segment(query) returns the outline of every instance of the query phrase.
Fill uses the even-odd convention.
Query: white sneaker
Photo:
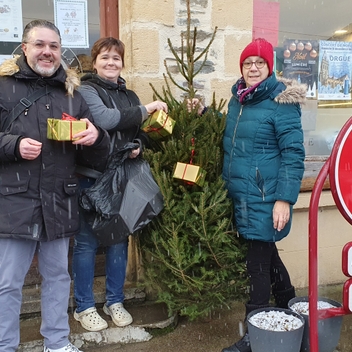
[[[107,308],[106,303],[103,308],[104,313],[110,316],[111,316],[112,319],[115,325],[119,327],[123,327],[129,325],[133,322],[133,319],[129,312],[124,308],[123,303],[115,303],[108,307]]]
[[[44,347],[44,352],[84,352],[80,350],[75,346],[70,343],[64,347],[57,349],[51,349],[45,346]]]
[[[75,310],[74,315],[74,319],[80,322],[83,328],[89,331],[95,332],[98,331],[105,329],[108,327],[108,323],[99,315],[95,307],[91,307],[79,313],[78,314]]]

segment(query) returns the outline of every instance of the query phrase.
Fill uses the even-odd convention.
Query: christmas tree
[[[188,112],[186,100],[198,97],[197,92],[194,87],[194,79],[201,71],[206,62],[209,49],[216,35],[216,28],[206,48],[197,51],[197,28],[191,29],[190,0],[187,0],[187,31],[181,35],[181,47],[177,49],[168,41],[169,47],[176,60],[179,73],[185,79],[185,84],[179,84],[166,63],[165,85],[161,94],[152,86],[155,97],[168,103],[169,117],[176,121],[172,134],[168,137],[160,140],[152,141],[152,146],[144,152],[144,156],[151,165],[152,171],[164,197],[164,210],[145,230],[140,238],[146,283],[156,291],[158,301],[166,303],[170,314],[178,313],[191,319],[207,315],[215,308],[226,305],[230,300],[242,298],[247,288],[244,258],[244,244],[237,235],[232,222],[232,204],[227,195],[221,175],[223,155],[222,146],[222,137],[226,119],[226,115],[223,111],[226,102],[222,100],[217,104],[214,93],[212,104],[202,116],[197,115],[198,106]],[[206,172],[204,184],[199,185],[195,180],[177,179],[173,177],[177,162],[198,167],[200,172]],[[179,100],[173,96],[171,87],[173,84],[183,91],[183,97]]]

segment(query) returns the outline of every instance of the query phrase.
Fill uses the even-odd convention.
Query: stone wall
[[[174,65],[174,57],[171,52],[168,43],[168,38],[176,49],[181,46],[181,34],[187,30],[186,21],[187,17],[185,0],[169,0],[157,1],[135,0],[131,2],[127,0],[120,0],[120,37],[126,46],[125,70],[122,75],[127,79],[128,86],[138,94],[143,104],[151,102],[153,98],[153,93],[150,87],[150,82],[159,92],[164,84],[163,76],[166,72],[164,64],[165,59],[170,67]],[[210,49],[206,66],[203,71],[197,78],[198,93],[203,96],[206,104],[210,102],[215,91],[217,100],[224,99],[229,100],[231,86],[239,76],[239,56],[244,47],[252,39],[252,22],[253,12],[251,0],[244,1],[236,0],[191,0],[192,28],[197,27],[198,35],[197,48],[202,49],[208,44],[214,30],[218,28],[215,39]],[[173,94],[182,101],[182,92],[175,89]],[[183,78],[177,77],[178,83],[183,83]]]

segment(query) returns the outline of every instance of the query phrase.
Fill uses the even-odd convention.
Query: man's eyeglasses
[[[50,51],[55,52],[59,51],[61,49],[61,45],[58,43],[47,43],[40,41],[36,41],[34,42],[26,42],[24,43],[33,45],[36,50],[41,51],[39,50],[44,50],[46,46],[49,46]]]
[[[244,61],[242,64],[243,67],[247,69],[250,69],[254,63],[259,70],[265,66],[266,62],[265,60],[261,59],[254,61]]]

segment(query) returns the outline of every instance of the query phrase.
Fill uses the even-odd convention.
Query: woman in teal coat
[[[245,239],[269,242],[276,242],[288,235],[290,229],[292,206],[297,200],[304,168],[304,153],[300,103],[304,102],[305,92],[305,87],[294,81],[279,82],[273,74],[257,85],[247,89],[242,94],[244,83],[242,78],[232,88],[233,95],[228,106],[227,122],[223,140],[224,150],[223,176],[230,196],[233,200],[237,230]]]
[[[288,235],[291,225],[293,204],[297,201],[304,169],[304,158],[303,133],[301,125],[301,104],[305,102],[306,87],[295,81],[287,81],[278,80],[273,73],[273,49],[270,43],[262,39],[258,39],[247,46],[242,53],[240,59],[240,68],[243,75],[232,88],[232,97],[229,103],[227,121],[223,139],[224,153],[223,176],[229,196],[233,201],[235,222],[237,231],[249,243],[246,261],[250,285],[249,300],[246,305],[246,316],[255,309],[269,306],[271,292],[278,307],[287,308],[288,301],[295,296],[295,290],[291,283],[289,273],[280,258],[275,243]],[[223,352],[251,352],[249,336],[247,332],[240,340],[230,347],[223,349]]]
[[[272,45],[263,39],[257,39],[248,45],[243,51],[240,57],[240,68],[242,76],[232,88],[232,97],[229,103],[226,124],[223,141],[224,151],[223,176],[229,196],[233,201],[235,226],[238,232],[248,243],[246,262],[250,285],[249,299],[246,305],[246,316],[253,310],[269,306],[271,292],[278,307],[287,308],[288,301],[295,296],[295,290],[291,283],[289,273],[281,260],[275,243],[288,235],[291,227],[292,208],[297,200],[304,169],[304,158],[303,133],[301,125],[301,104],[305,102],[306,86],[290,80],[278,80],[273,72],[273,61],[274,55]],[[247,332],[238,342],[222,350],[222,352],[251,352],[249,336]],[[196,99],[189,103],[199,108],[198,113],[204,111],[203,106]]]

